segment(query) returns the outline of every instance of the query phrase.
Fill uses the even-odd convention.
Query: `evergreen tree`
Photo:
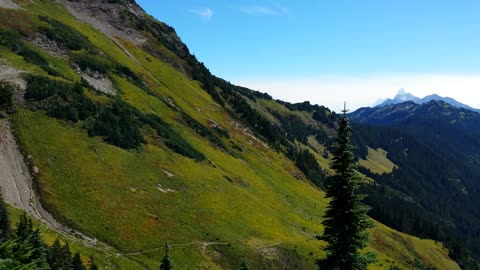
[[[0,80],[0,110],[7,109],[11,108],[13,104],[13,97],[14,87],[9,83],[3,80]]]
[[[14,248],[17,242],[13,239],[9,239],[9,240],[0,244],[0,269],[14,269],[15,267],[14,254]]]
[[[25,213],[21,216],[11,243],[12,252],[14,256],[9,258],[21,269],[35,269],[39,270],[46,269],[50,269],[47,261],[45,245],[42,240],[38,229],[34,230],[31,219],[27,218]]]
[[[58,238],[57,238],[49,249],[47,259],[48,262],[51,267],[51,268],[56,269],[60,267],[61,265],[62,256],[61,251],[62,250],[60,242]]]
[[[246,260],[244,259],[241,264],[240,266],[240,270],[249,270],[250,268]]]
[[[38,270],[43,269],[51,269],[48,265],[47,258],[47,251],[46,246],[42,239],[40,234],[40,230],[38,228],[34,230],[33,230],[30,236],[27,241],[32,247],[32,253],[31,257],[32,261],[36,261],[36,268],[33,268]],[[31,224],[31,219],[30,222]]]
[[[6,207],[0,192],[0,243],[3,243],[7,241],[11,233],[10,225],[10,221]]]
[[[51,247],[49,248],[48,253],[47,260],[52,269],[70,269],[73,263],[72,254],[69,247],[69,245],[67,242],[63,247],[61,244],[58,238],[57,238]]]
[[[170,257],[169,250],[170,252],[170,247],[167,242],[165,245],[165,254],[163,258],[160,266],[160,270],[169,270],[173,269],[173,265],[171,260]]]
[[[39,229],[34,229],[33,224],[31,219],[27,217],[25,213],[21,216],[14,232],[10,227],[9,217],[0,194],[0,270],[8,270],[12,269],[23,270],[31,269],[40,270],[86,270],[82,263],[79,253],[72,257],[68,243],[62,247],[58,239],[54,243],[51,247],[47,247],[41,238]],[[90,270],[98,270],[92,259]]]
[[[66,242],[64,246],[62,248],[62,253],[64,258],[63,261],[63,267],[66,269],[70,269],[70,268],[72,264],[73,255],[70,250],[70,248],[68,242]]]
[[[24,212],[20,217],[20,219],[17,225],[15,233],[16,233],[16,237],[22,240],[26,240],[33,232],[33,225],[31,220],[27,218],[26,214]]]
[[[71,266],[72,270],[86,270],[85,266],[84,266],[79,253],[77,251],[73,257]]]
[[[325,214],[325,219],[322,223],[325,227],[322,239],[327,242],[326,252],[327,254],[326,258],[317,261],[318,269],[353,270],[365,270],[369,264],[375,261],[375,254],[371,253],[364,254],[360,254],[359,251],[366,246],[368,238],[366,229],[373,227],[373,223],[369,219],[367,215],[369,208],[362,201],[365,195],[356,194],[360,180],[355,170],[355,166],[353,162],[354,157],[352,152],[353,148],[350,141],[351,128],[346,115],[347,110],[345,108],[344,114],[341,120],[337,138],[333,153],[333,162],[332,167],[335,171],[335,174],[326,185],[326,197],[331,199]]]

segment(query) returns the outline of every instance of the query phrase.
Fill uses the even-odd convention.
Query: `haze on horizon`
[[[254,0],[227,1],[213,0],[158,1],[137,0],[148,13],[172,26],[189,48],[215,75],[242,86],[268,93],[276,98],[292,102],[308,101],[326,106],[338,112],[343,105],[343,101],[347,101],[351,110],[374,104],[379,98],[392,98],[401,87],[419,97],[435,93],[441,96],[448,96],[476,108],[480,108],[480,56],[478,49],[480,42],[479,28],[480,20],[476,11],[480,9],[480,1],[391,1],[369,0],[360,2],[349,0],[330,1]]]

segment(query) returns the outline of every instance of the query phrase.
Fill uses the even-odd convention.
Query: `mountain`
[[[387,99],[380,103],[375,105],[376,106],[386,106],[386,105],[402,103],[408,101],[412,101],[418,103],[420,102],[420,98],[416,97],[410,93],[406,92],[404,89],[400,89],[397,94],[393,99]]]
[[[434,226],[437,231],[441,226],[452,235],[456,235],[464,240],[464,246],[469,246],[474,252],[478,252],[480,245],[479,241],[472,239],[479,239],[480,212],[472,205],[479,205],[478,194],[480,190],[480,123],[480,114],[467,109],[459,108],[439,100],[433,100],[426,103],[418,104],[411,101],[372,108],[362,108],[349,115],[351,120],[360,125],[356,127],[356,142],[360,156],[365,156],[367,151],[362,145],[366,144],[373,149],[379,147],[388,152],[388,158],[399,167],[390,175],[374,177],[378,182],[382,182],[400,194],[404,199],[413,200],[421,206],[416,211],[424,212],[418,216],[432,216],[441,221]],[[372,215],[394,227],[395,218],[389,215],[385,209],[377,208]],[[417,219],[414,214],[410,213],[413,219]],[[371,205],[382,205],[378,202]],[[384,220],[390,218],[390,223]],[[405,231],[415,230],[411,228]],[[435,201],[435,205],[430,204]]]
[[[0,79],[8,81],[1,84],[0,181],[7,203],[26,212],[43,224],[43,236],[51,243],[57,234],[86,260],[91,254],[101,269],[158,269],[166,241],[170,244],[172,260],[178,269],[236,269],[244,257],[254,269],[315,269],[315,259],[324,256],[325,243],[317,239],[323,232],[322,222],[327,200],[322,189],[332,171],[329,165],[339,116],[327,108],[307,102],[293,104],[272,99],[270,95],[234,85],[213,75],[189,50],[172,27],[149,16],[133,0],[73,1],[63,0],[21,1],[1,0],[0,5]],[[465,238],[447,225],[456,226],[478,204],[473,204],[457,216],[443,220],[437,209],[426,209],[428,198],[433,205],[456,199],[457,191],[446,197],[423,197],[415,192],[433,191],[438,186],[428,185],[434,170],[419,173],[418,162],[405,162],[396,158],[401,152],[389,148],[393,157],[379,149],[384,137],[364,136],[366,127],[357,132],[359,150],[374,149],[373,154],[356,153],[365,163],[359,169],[372,198],[371,203],[380,219],[370,233],[369,250],[377,252],[379,260],[371,269],[384,269],[393,265],[406,269],[459,269],[463,258],[471,251],[455,245]],[[405,168],[421,176],[422,190],[413,185],[401,187],[389,185],[392,181],[381,180]],[[396,225],[392,220],[406,226],[397,228],[425,238],[435,236],[446,244],[412,236],[386,226],[380,222]],[[390,198],[400,198],[402,202],[385,212],[380,208]],[[451,235],[451,241],[429,233],[432,223],[439,223],[437,232]],[[415,222],[403,213],[419,214],[416,229],[406,228]],[[369,173],[368,166],[379,167],[386,172],[380,176]],[[396,197],[382,192],[381,187],[395,192]],[[444,159],[434,159],[437,166]],[[477,194],[466,186],[472,196]],[[374,129],[376,135],[384,129]]]
[[[427,103],[433,100],[436,100],[445,102],[459,108],[462,108],[478,112],[480,112],[480,109],[473,108],[465,104],[459,102],[452,98],[448,97],[442,97],[436,94],[429,95],[423,98],[419,98],[407,92],[403,89],[400,89],[397,94],[393,99],[380,100],[374,104],[374,107],[380,107],[393,104],[397,104],[409,101],[419,104]]]

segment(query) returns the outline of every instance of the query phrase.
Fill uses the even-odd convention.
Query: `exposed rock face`
[[[4,200],[8,203],[25,210],[29,213],[37,217],[36,213],[31,204],[31,198],[33,198],[31,183],[31,177],[29,171],[17,146],[13,135],[11,131],[10,123],[5,119],[0,119],[0,185],[2,189],[2,193]]]
[[[81,75],[94,89],[100,92],[104,93],[108,95],[115,95],[116,93],[115,89],[112,82],[109,78],[108,76],[101,74],[97,72],[87,72],[83,73],[82,71]]]
[[[136,31],[135,28],[127,18],[125,14],[133,14],[139,18],[144,18],[146,15],[144,11],[133,1],[125,0],[127,1],[107,1],[63,0],[62,1],[71,14],[79,20],[92,25],[112,39],[116,40],[120,38],[136,45],[141,45],[146,41],[146,37],[139,31]]]
[[[140,64],[140,63],[128,50],[122,43],[122,40],[135,45],[141,47],[154,56],[159,58],[175,67],[179,71],[187,75],[191,74],[187,63],[180,61],[175,57],[159,49],[158,43],[163,45],[175,53],[184,60],[191,55],[187,47],[178,36],[173,28],[161,22],[156,21],[151,17],[133,0],[105,0],[99,1],[77,0],[58,0],[62,2],[70,13],[79,20],[91,25],[114,41],[130,58]]]
[[[27,85],[27,83],[23,77],[22,78],[23,71],[20,70],[12,67],[6,64],[2,63],[3,62],[0,58],[0,80],[4,80],[9,82],[15,85],[17,91],[14,92],[14,103],[20,105],[24,104],[24,96]]]
[[[67,52],[62,48],[58,45],[56,41],[48,39],[45,35],[38,34],[32,39],[32,43],[37,47],[43,50],[52,56],[65,58],[66,56],[67,58]]]
[[[121,48],[131,59],[140,64],[140,63],[128,50],[122,43],[121,40],[123,40],[138,46],[146,42],[147,39],[144,34],[139,31],[136,31],[133,25],[121,14],[135,14],[136,17],[142,18],[146,16],[144,11],[133,1],[124,1],[120,0],[116,1],[98,1],[76,0],[61,0],[67,9],[74,17],[83,22],[91,25],[115,42],[117,46]]]
[[[19,6],[17,4],[10,0],[0,0],[0,7],[14,9],[19,9]]]

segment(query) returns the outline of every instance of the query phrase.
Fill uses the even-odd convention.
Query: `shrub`
[[[141,123],[137,116],[137,112],[122,101],[116,100],[101,109],[99,114],[95,116],[93,124],[88,130],[88,134],[91,136],[103,136],[105,141],[112,144],[125,149],[132,149],[137,147],[144,143],[145,141],[140,131]]]
[[[13,106],[13,93],[15,89],[14,86],[7,82],[2,80],[1,82],[0,80],[0,111],[3,107],[4,108],[8,110],[9,109]]]
[[[88,39],[71,27],[56,20],[52,18],[44,16],[39,16],[40,20],[47,23],[50,26],[43,26],[39,27],[39,31],[46,35],[49,39],[54,40],[62,44],[66,47],[71,50],[79,50],[84,49],[91,50],[95,49]]]
[[[99,72],[105,74],[113,68],[113,63],[112,65],[111,61],[104,57],[98,55],[94,53],[83,51],[85,52],[78,53],[74,55],[73,60],[80,68],[82,70],[90,69],[90,70]]]
[[[82,85],[78,83],[70,83],[51,79],[47,77],[31,75],[27,79],[27,87],[25,97],[27,100],[36,101],[41,101],[54,96],[58,97],[51,102],[46,102],[46,109],[49,115],[58,118],[76,122],[80,120],[84,120],[90,116],[96,114],[98,110],[97,106],[85,96]]]
[[[182,116],[186,122],[188,126],[189,126],[197,133],[203,137],[207,138],[210,142],[221,148],[226,150],[226,147],[220,139],[212,132],[206,127],[187,114],[182,112]]]
[[[24,41],[23,42],[22,37],[18,32],[11,30],[0,30],[0,45],[8,47],[11,51],[23,57],[26,62],[33,64],[38,66],[44,70],[50,75],[59,75],[50,65],[48,61],[38,50],[33,48]]]
[[[165,145],[175,152],[182,155],[193,159],[197,161],[201,161],[207,159],[204,155],[195,149],[166,123],[162,119],[155,115],[150,114],[148,115],[143,115],[141,119],[142,122],[150,126],[156,130],[158,135],[166,139]]]

